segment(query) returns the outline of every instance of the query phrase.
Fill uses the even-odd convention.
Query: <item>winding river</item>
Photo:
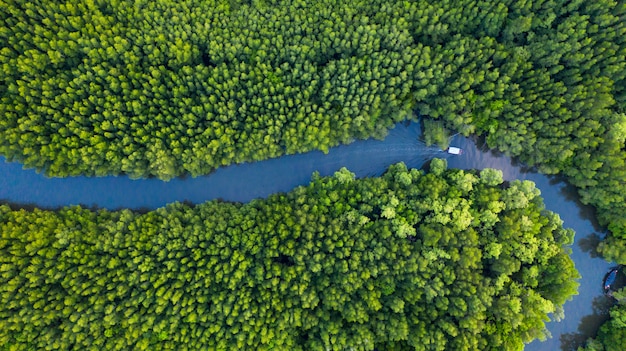
[[[525,350],[574,350],[588,337],[594,335],[598,327],[607,317],[611,301],[602,294],[601,279],[611,265],[597,256],[595,248],[601,236],[600,230],[593,218],[593,209],[579,203],[574,189],[559,179],[535,173],[514,162],[509,158],[480,147],[468,138],[455,137],[451,145],[463,148],[464,153],[455,157],[419,142],[420,128],[416,123],[397,124],[384,141],[370,140],[358,141],[331,149],[328,154],[317,152],[286,156],[276,159],[221,168],[210,175],[196,178],[184,178],[163,182],[156,179],[132,180],[125,177],[100,177],[47,178],[31,170],[23,170],[21,164],[0,162],[0,202],[9,203],[16,207],[56,208],[69,205],[114,209],[127,208],[146,210],[157,208],[174,201],[202,202],[213,199],[241,202],[245,202],[274,193],[288,191],[297,186],[308,183],[313,172],[317,171],[322,175],[329,175],[344,166],[360,177],[379,175],[391,164],[403,161],[408,167],[419,168],[434,157],[446,157],[450,167],[469,169],[495,168],[503,170],[505,180],[524,179],[533,180],[541,191],[547,208],[559,214],[564,221],[564,225],[577,231],[572,256],[581,275],[579,294],[564,305],[564,320],[547,324],[553,338],[528,344]]]

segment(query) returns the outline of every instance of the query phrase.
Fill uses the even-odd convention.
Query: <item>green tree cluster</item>
[[[447,169],[444,160],[435,160],[429,173],[394,164],[382,177],[358,179],[344,168],[331,177],[314,176],[311,184],[246,204],[213,201],[193,207],[178,203],[147,213],[94,211],[72,206],[58,211],[15,210],[0,205],[0,329],[0,342],[6,350],[200,350],[400,350],[521,350],[525,342],[546,336],[544,324],[576,290],[578,274],[569,255],[574,232],[563,228],[559,216],[544,209],[538,190],[528,181],[502,184],[502,174],[494,169],[475,172]]]

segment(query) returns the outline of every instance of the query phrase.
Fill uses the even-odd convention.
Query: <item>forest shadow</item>
[[[566,199],[566,201],[575,203],[579,209],[579,218],[589,221],[592,225],[595,231],[600,232],[606,230],[597,222],[596,210],[592,205],[583,204],[580,200],[580,196],[576,187],[571,184],[567,181],[565,177],[559,176],[555,177],[550,177],[550,185],[555,185],[559,182],[562,182],[566,185],[559,189],[560,194]],[[553,184],[553,178],[555,182]]]
[[[43,210],[57,211],[67,206],[41,206],[36,203],[32,202],[13,202],[8,199],[0,199],[0,204],[9,206],[12,211],[23,210],[30,212],[32,212],[36,209]]]
[[[508,157],[510,160],[513,167],[519,168],[520,173],[524,174],[529,173],[539,173],[536,167],[527,165],[519,160],[517,157],[513,157],[509,154],[502,152],[498,150],[489,148],[486,142],[486,138],[484,135],[478,136],[473,135],[469,137],[467,137],[475,143],[477,150],[478,150],[484,153],[488,153],[491,157],[497,158],[502,157]]]
[[[615,301],[611,298],[604,295],[601,295],[594,298],[592,303],[593,313],[582,318],[579,324],[577,333],[568,333],[561,335],[560,339],[562,351],[576,351],[578,347],[583,346],[588,339],[596,336],[601,325],[609,319],[609,310],[614,305]]]
[[[578,240],[577,244],[583,252],[587,253],[593,258],[597,258],[601,257],[597,249],[602,239],[597,233],[593,233]]]
[[[30,212],[34,212],[36,210],[40,210],[57,212],[66,208],[79,207],[94,212],[105,210],[105,211],[114,212],[129,209],[121,206],[116,208],[110,209],[94,204],[87,205],[82,203],[78,204],[58,206],[47,206],[31,202],[14,202],[7,199],[0,199],[0,204],[9,206],[12,211],[23,210]],[[131,211],[140,214],[145,214],[155,209],[145,206],[134,208],[130,208]],[[184,203],[189,206],[194,206],[193,203],[185,201]]]

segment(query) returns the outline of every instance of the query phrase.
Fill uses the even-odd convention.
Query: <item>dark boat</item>
[[[609,293],[611,289],[611,285],[615,282],[619,268],[618,266],[618,268],[614,268],[609,271],[606,275],[604,279],[603,285],[605,293]]]

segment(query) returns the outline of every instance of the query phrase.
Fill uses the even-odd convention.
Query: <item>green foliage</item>
[[[184,174],[201,175],[227,164],[264,159],[316,149],[322,150],[357,138],[380,137],[414,108],[434,119],[425,121],[432,142],[442,143],[445,137],[432,132],[448,130],[484,135],[488,144],[547,174],[562,173],[580,190],[582,201],[596,207],[600,222],[611,231],[599,249],[607,259],[626,264],[626,116],[626,3],[622,0],[571,1],[448,1],[326,0],[240,1],[236,0],[168,1],[36,1],[16,0],[0,5],[0,154],[55,176],[120,174],[167,179]],[[489,226],[499,222],[496,205],[471,220]],[[389,207],[386,212],[400,237],[412,233]],[[509,209],[526,204],[511,191],[502,200]],[[369,218],[352,213],[355,223],[363,223]],[[401,175],[397,180],[409,184],[409,176]]]
[[[474,172],[444,169],[426,174],[397,163],[380,178],[357,179],[344,168],[331,177],[314,176],[309,185],[246,204],[213,201],[193,207],[177,203],[148,213],[96,211],[73,207],[54,212],[15,210],[0,205],[0,326],[0,341],[11,350],[124,350],[128,349],[191,350],[205,349],[252,350],[427,350],[488,350],[521,349],[524,343],[545,336],[545,322],[576,290],[577,273],[569,256],[568,239],[559,217],[545,210],[538,196],[513,208],[501,202],[508,190],[490,179],[484,181]],[[535,194],[531,184],[519,183],[516,191]],[[492,213],[497,220],[482,221],[486,212]]]
[[[487,185],[492,186],[496,186],[503,183],[503,174],[501,170],[487,168],[480,171],[480,180]]]
[[[449,133],[445,127],[443,126],[443,122],[429,119],[425,119],[423,122],[424,126],[424,132],[423,132],[425,144],[428,146],[435,144],[441,149],[444,150],[449,147],[450,137]]]
[[[272,2],[265,5],[211,0],[195,1],[117,1],[107,4],[88,0],[66,2],[17,0],[0,6],[2,48],[0,54],[0,153],[55,176],[120,174],[125,173],[133,177],[153,176],[165,180],[184,174],[201,175],[228,164],[259,160],[316,149],[324,150],[355,138],[383,137],[387,129],[410,114],[415,73],[422,70],[430,59],[429,49],[414,44],[405,24],[383,25],[372,19],[358,2],[321,1],[312,3],[295,0]]]
[[[447,161],[448,160],[444,159],[434,158],[430,163],[430,172],[436,175],[442,175],[447,169]]]
[[[33,1],[19,0],[0,5],[0,152],[10,160],[16,160],[54,176],[119,174],[166,179],[185,174],[201,175],[228,164],[264,159],[316,149],[326,151],[332,146],[359,138],[383,137],[392,124],[410,116],[412,108],[424,115],[428,141],[446,146],[445,130],[482,134],[489,146],[518,157],[522,163],[549,174],[563,173],[580,191],[583,201],[597,207],[600,221],[612,232],[601,248],[604,257],[626,264],[626,152],[624,148],[626,99],[626,7],[624,0],[571,1],[454,1],[322,0],[238,1],[205,0],[197,1]]]

